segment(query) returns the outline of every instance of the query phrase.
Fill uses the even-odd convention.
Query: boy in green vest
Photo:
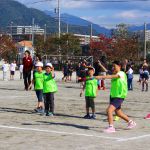
[[[43,63],[41,62],[36,62],[38,63],[34,66],[36,66],[36,70],[33,74],[33,78],[32,82],[29,87],[29,89],[32,85],[33,83],[34,85],[34,87],[38,101],[37,108],[36,107],[35,111],[40,113],[44,113],[44,109],[43,96],[43,80],[44,82],[43,76],[43,72],[42,67],[43,69]]]
[[[112,75],[102,76],[97,76],[94,78],[99,79],[111,79],[110,99],[110,104],[107,109],[108,120],[109,124],[108,128],[107,128],[103,131],[107,133],[111,133],[115,132],[115,129],[113,125],[113,112],[115,112],[117,116],[118,116],[127,122],[128,124],[127,128],[130,129],[135,127],[136,125],[136,123],[128,118],[128,116],[123,113],[121,109],[121,106],[123,102],[127,95],[128,88],[127,87],[127,79],[126,74],[122,71],[121,70],[121,63],[118,61],[114,61],[113,64],[113,73]]]
[[[45,102],[45,108],[46,116],[53,116],[54,114],[54,93],[57,92],[57,87],[56,83],[54,79],[55,75],[54,74],[54,69],[51,63],[47,63],[46,66],[46,72],[44,74],[44,79],[43,90]]]
[[[95,111],[95,107],[94,98],[96,97],[97,93],[98,85],[98,81],[96,79],[95,80],[93,76],[95,72],[95,69],[93,67],[89,67],[88,70],[88,77],[87,75],[86,80],[85,82],[82,90],[80,94],[81,97],[85,88],[85,93],[86,109],[86,115],[83,117],[86,119],[96,119]],[[90,115],[89,110],[90,106],[92,110],[92,115]]]

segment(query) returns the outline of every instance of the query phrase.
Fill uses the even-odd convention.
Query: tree
[[[17,48],[16,48],[15,44],[10,37],[11,36],[3,35],[1,36],[0,37],[0,54],[1,58],[3,58],[9,60],[16,59],[17,52]]]
[[[137,38],[133,36],[134,37],[122,38],[121,37],[115,38],[109,38],[103,35],[100,35],[98,41],[91,41],[90,47],[91,49],[91,55],[95,56],[93,57],[99,59],[102,55],[106,55],[107,56],[109,60],[117,60],[132,59],[136,59],[138,55],[138,40]]]
[[[41,54],[44,55],[44,54],[51,55],[55,55],[59,54],[64,55],[80,55],[82,51],[80,45],[80,40],[78,38],[71,34],[61,34],[60,38],[57,36],[48,36],[45,42],[44,43],[43,36],[36,36],[35,41],[35,46],[36,52]]]
[[[90,54],[95,58],[93,59],[98,59],[103,55],[107,55],[107,57],[109,57],[111,53],[113,44],[113,39],[111,38],[109,38],[101,34],[100,36],[99,34],[99,38],[96,42],[95,40],[91,40],[90,45]]]

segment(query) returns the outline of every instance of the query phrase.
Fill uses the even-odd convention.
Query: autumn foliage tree
[[[12,40],[10,36],[5,35],[1,35],[0,38],[0,56],[1,58],[9,60],[16,59],[17,51],[16,45],[15,44]]]
[[[91,40],[90,47],[90,52],[94,57],[99,59],[102,55],[106,55],[109,60],[116,60],[133,59],[137,59],[138,53],[138,39],[133,35],[127,36],[127,33],[121,30],[122,33],[126,33],[124,37],[123,38],[123,34],[117,34],[115,34],[119,36],[111,37],[107,37],[103,35],[99,35],[99,39],[95,41],[93,40]]]

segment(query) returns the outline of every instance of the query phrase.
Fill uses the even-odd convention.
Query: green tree
[[[43,36],[36,36],[35,41],[35,45],[36,53],[38,53],[42,55],[46,54],[49,55],[54,55],[58,54],[65,55],[81,55],[82,52],[80,44],[80,40],[78,38],[71,34],[61,34],[60,38],[57,36],[48,36],[45,42],[44,41]]]

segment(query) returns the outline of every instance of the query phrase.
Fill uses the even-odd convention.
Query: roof
[[[33,46],[32,45],[32,41],[20,41],[22,42],[18,42],[18,44],[19,46],[32,48]]]

